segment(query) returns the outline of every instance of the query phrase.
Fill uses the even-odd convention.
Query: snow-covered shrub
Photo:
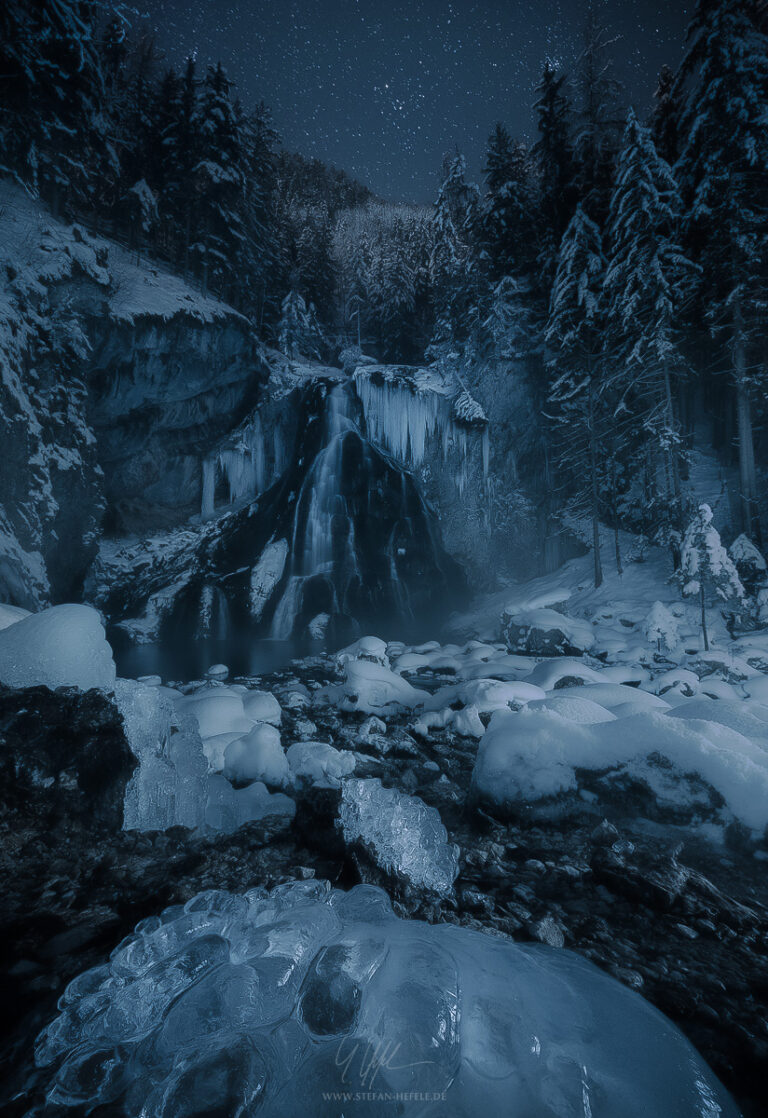
[[[646,620],[644,631],[648,643],[655,644],[659,652],[663,647],[668,651],[674,651],[680,643],[680,635],[677,620],[663,603],[657,600],[653,605]]]
[[[730,602],[738,606],[743,604],[745,592],[736,568],[727,552],[713,523],[713,514],[709,505],[702,503],[686,531],[682,546],[680,576],[685,596],[699,595],[701,610],[701,624],[705,650],[709,649],[706,621],[706,608],[707,598],[715,595],[725,602]]]

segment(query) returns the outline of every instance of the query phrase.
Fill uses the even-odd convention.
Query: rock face
[[[88,829],[118,830],[122,826],[125,789],[137,762],[126,741],[120,716],[113,703],[99,691],[80,692],[73,689],[50,690],[44,686],[18,690],[0,686],[0,755],[3,771],[0,793],[3,815],[21,816],[20,829],[25,818],[38,824],[53,825],[64,819],[77,821]]]
[[[180,521],[195,508],[200,496],[199,468],[191,453],[209,446],[235,425],[253,399],[263,369],[245,320],[232,309],[192,291],[180,279],[158,268],[138,264],[120,247],[57,221],[40,205],[7,182],[0,185],[0,446],[0,599],[28,608],[79,598],[103,523],[133,530]]]

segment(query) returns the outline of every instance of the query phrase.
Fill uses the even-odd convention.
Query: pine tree
[[[520,275],[531,268],[535,250],[534,206],[530,159],[525,145],[518,141],[513,141],[503,125],[498,123],[488,142],[484,173],[486,190],[475,215],[481,260],[492,283],[505,276]]]
[[[752,411],[756,388],[763,390],[768,377],[765,360],[763,327],[768,253],[768,130],[765,107],[768,90],[768,42],[758,0],[699,0],[689,32],[688,49],[677,81],[685,96],[678,172],[688,210],[687,235],[692,255],[702,266],[701,298],[711,330],[726,343],[727,357],[736,403],[743,530],[759,543],[761,534],[754,449]]]
[[[694,272],[678,244],[681,205],[677,184],[667,163],[658,155],[649,130],[641,126],[630,110],[616,172],[616,182],[611,201],[607,237],[607,262],[604,292],[606,311],[606,334],[611,360],[605,387],[620,435],[622,453],[646,461],[652,492],[646,495],[645,506],[668,527],[681,532],[680,456],[682,441],[675,409],[674,384],[686,365],[681,348],[681,310],[690,294]]]
[[[605,265],[599,228],[579,205],[564,235],[554,284],[546,333],[551,381],[549,395],[550,409],[560,433],[560,471],[569,475],[577,494],[588,509],[592,525],[595,587],[602,583],[599,537],[599,506],[600,462],[602,439],[603,320],[601,294]]]
[[[676,618],[662,602],[656,601],[652,606],[644,625],[645,636],[649,643],[656,643],[657,651],[661,653],[662,643],[666,650],[672,652],[678,647],[680,640],[679,630]]]
[[[709,643],[706,616],[707,599],[714,595],[727,602],[743,603],[745,592],[734,564],[722,544],[718,533],[713,524],[713,514],[709,505],[702,503],[686,531],[682,548],[680,575],[685,596],[699,596],[701,615],[701,624],[705,650],[709,651]]]
[[[433,240],[430,261],[430,280],[435,311],[435,330],[428,354],[431,359],[453,363],[460,359],[463,346],[476,322],[477,292],[476,255],[472,237],[479,198],[477,188],[466,182],[466,161],[459,153],[444,160],[444,177],[435,205],[433,220]]]
[[[294,359],[309,359],[320,360],[325,344],[322,332],[318,322],[314,306],[307,306],[302,296],[295,289],[291,289],[283,301],[279,330],[279,345],[282,352]]]
[[[539,138],[533,148],[532,152],[539,176],[540,206],[543,227],[548,239],[544,263],[549,275],[553,275],[556,264],[557,249],[576,206],[575,165],[571,134],[572,126],[572,107],[565,91],[566,75],[559,72],[554,63],[547,61],[537,92],[538,96],[535,105]]]
[[[654,105],[649,121],[649,125],[658,154],[671,166],[675,165],[679,152],[679,105],[676,93],[674,72],[666,63],[660,71],[656,90],[654,96]]]
[[[575,136],[576,183],[580,202],[593,220],[602,225],[607,210],[620,125],[617,104],[621,86],[614,76],[611,52],[613,40],[608,29],[600,23],[596,9],[596,0],[589,0],[584,35],[584,46],[578,63],[576,76],[580,99]]]

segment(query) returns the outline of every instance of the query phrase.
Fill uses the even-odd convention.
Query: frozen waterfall
[[[261,416],[257,410],[229,440],[214,453],[203,461],[201,515],[204,520],[212,517],[216,511],[216,492],[221,479],[225,480],[228,489],[226,505],[233,505],[242,501],[255,499],[262,492],[278,477],[285,465],[281,431],[277,425],[272,425],[270,432],[265,433]]]

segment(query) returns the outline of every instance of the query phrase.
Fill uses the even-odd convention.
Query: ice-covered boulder
[[[102,1111],[127,1118],[197,1118],[201,1115],[330,1118],[391,1114],[453,1118],[568,1115],[600,1118],[738,1118],[735,1104],[679,1029],[640,996],[571,952],[542,945],[516,944],[463,928],[396,918],[384,891],[364,885],[345,893],[314,880],[236,894],[211,890],[144,921],[116,948],[108,962],[77,977],[64,991],[57,1015],[37,1038],[36,1059],[40,1084],[56,1113]]]
[[[449,842],[447,832],[436,809],[427,806],[419,797],[402,794],[395,789],[385,788],[378,779],[349,779],[343,784],[339,820],[345,841],[350,845],[361,844],[380,867],[393,876],[402,878],[416,887],[441,895],[450,894],[458,872],[458,846]]]
[[[355,771],[355,756],[350,752],[337,750],[327,743],[303,740],[290,746],[286,755],[292,781],[299,787],[314,785],[337,787],[343,778]]]
[[[52,607],[20,619],[0,631],[0,683],[13,687],[46,686],[52,689],[62,686],[76,687],[82,690],[97,688],[111,690],[115,681],[116,671],[111,649],[107,641],[99,613],[87,605],[65,604]]]
[[[592,648],[595,640],[591,625],[586,621],[566,616],[552,609],[544,608],[521,610],[514,608],[502,614],[502,632],[510,652],[520,652],[540,656],[575,656]]]
[[[344,681],[339,684],[331,684],[316,692],[315,703],[334,705],[347,712],[358,711],[370,714],[383,714],[416,708],[428,698],[428,694],[415,688],[397,674],[385,666],[365,660],[347,660],[344,665]]]

